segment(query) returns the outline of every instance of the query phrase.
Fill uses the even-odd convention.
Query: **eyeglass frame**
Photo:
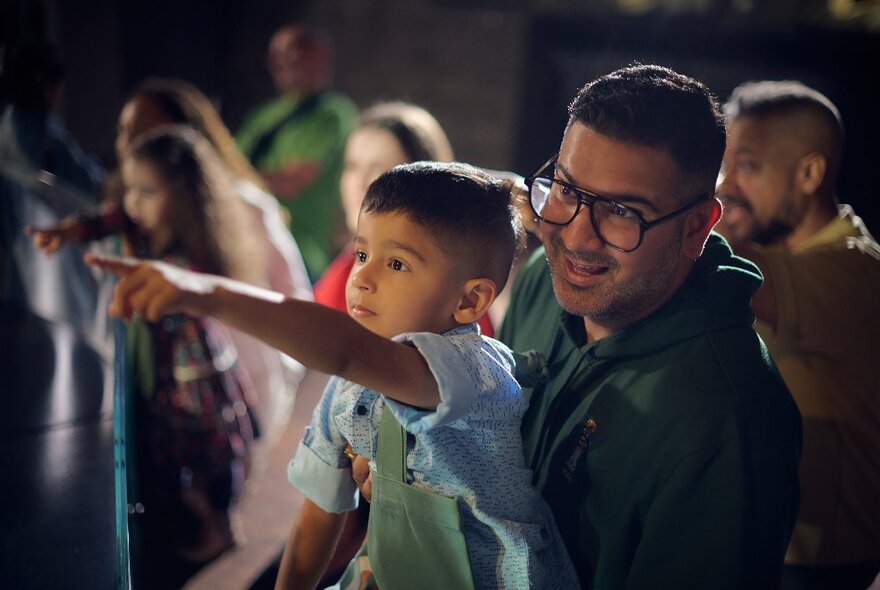
[[[711,199],[715,193],[706,193],[688,204],[652,221],[647,221],[639,211],[614,199],[602,196],[587,190],[580,188],[561,180],[542,175],[543,172],[558,160],[558,155],[553,155],[543,164],[523,180],[528,192],[530,208],[539,220],[549,224],[562,227],[570,224],[586,205],[589,209],[590,221],[594,231],[602,242],[613,249],[626,253],[632,252],[640,247],[646,231],[660,224],[683,214],[695,208],[702,203]],[[630,249],[625,249],[608,242],[597,227],[597,223],[594,217],[592,204],[598,201],[608,203],[626,210],[636,215],[639,227],[639,238],[635,246]],[[545,179],[557,184],[570,190],[574,193],[577,200],[575,210],[571,218],[563,223],[551,221],[543,217],[535,208],[532,198],[532,188],[534,181],[539,178]]]

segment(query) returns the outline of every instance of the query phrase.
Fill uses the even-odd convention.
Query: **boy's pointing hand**
[[[116,274],[121,278],[115,289],[113,298],[109,306],[109,314],[126,320],[139,319],[154,322],[169,314],[182,313],[199,316],[209,313],[210,295],[216,286],[216,282],[213,277],[184,270],[162,262],[140,260],[132,258],[86,254],[85,261],[89,264]]]

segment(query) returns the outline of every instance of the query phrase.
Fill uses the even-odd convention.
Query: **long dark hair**
[[[229,172],[238,178],[248,180],[262,189],[266,188],[262,179],[238,148],[236,143],[211,101],[194,85],[184,80],[165,78],[150,78],[141,83],[132,94],[129,100],[142,99],[150,101],[173,123],[192,127],[209,141]]]
[[[175,242],[201,271],[248,280],[255,274],[247,228],[247,209],[235,191],[232,179],[211,144],[191,127],[179,125],[166,125],[143,134],[130,145],[124,157],[149,164],[158,173],[169,187],[171,194],[168,219]]]

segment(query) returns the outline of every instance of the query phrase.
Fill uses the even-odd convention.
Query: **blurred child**
[[[310,588],[318,582],[332,551],[345,512],[357,507],[357,489],[351,475],[350,451],[370,458],[373,475],[372,511],[368,536],[369,560],[380,588],[577,588],[578,581],[549,509],[531,483],[531,472],[524,465],[519,425],[527,404],[514,377],[512,353],[501,343],[480,335],[474,323],[485,312],[508,278],[520,234],[510,201],[510,187],[466,165],[417,163],[394,168],[372,183],[361,208],[347,297],[349,317],[326,307],[288,299],[215,277],[179,272],[169,267],[103,259],[93,262],[126,276],[117,288],[110,312],[127,318],[139,313],[156,320],[166,313],[210,314],[251,333],[318,370],[340,376],[330,382],[288,472],[289,478],[307,496],[283,556],[277,587]]]
[[[132,321],[127,336],[133,416],[128,440],[134,442],[133,470],[129,464],[130,504],[142,503],[145,511],[134,518],[134,542],[142,541],[143,561],[134,560],[135,576],[144,575],[145,587],[178,587],[199,567],[234,545],[234,538],[228,512],[243,483],[245,462],[254,434],[246,398],[251,395],[246,375],[240,373],[228,330],[216,320],[174,315],[157,322]],[[115,232],[123,235],[123,251],[189,269],[247,279],[249,242],[242,212],[244,204],[235,193],[215,152],[203,137],[185,126],[165,126],[143,135],[126,150],[121,166],[125,190],[122,211],[109,205],[100,216],[68,222],[62,227],[45,230],[30,229],[36,244],[50,253],[66,242],[98,239]]]
[[[262,178],[241,152],[210,99],[191,83],[177,79],[150,78],[139,84],[125,103],[119,114],[116,149],[120,162],[129,144],[142,134],[163,125],[172,124],[188,125],[205,137],[219,156],[227,173],[233,178],[234,189],[247,204],[246,213],[249,223],[249,236],[255,247],[249,262],[252,282],[289,296],[308,300],[312,299],[311,285],[300,251],[287,226],[286,213],[275,198],[265,191]],[[256,402],[252,407],[261,427],[261,440],[264,445],[277,439],[289,422],[297,388],[306,373],[302,365],[238,331],[231,333],[242,364],[247,370],[256,393]],[[107,198],[121,201],[121,191],[114,191],[112,183],[108,183]]]

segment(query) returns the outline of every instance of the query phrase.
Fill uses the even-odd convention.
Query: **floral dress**
[[[249,380],[237,363],[237,354],[224,324],[210,318],[197,318],[181,314],[167,317],[155,323],[131,322],[128,329],[129,368],[133,387],[130,398],[134,405],[131,421],[136,454],[136,493],[144,507],[145,537],[157,536],[156,543],[170,544],[174,552],[193,562],[213,557],[200,549],[207,546],[225,547],[233,543],[227,512],[242,488],[250,448],[255,435],[256,425],[248,408]],[[168,255],[165,262],[192,269],[183,257]],[[225,542],[209,539],[210,535],[226,536]]]

